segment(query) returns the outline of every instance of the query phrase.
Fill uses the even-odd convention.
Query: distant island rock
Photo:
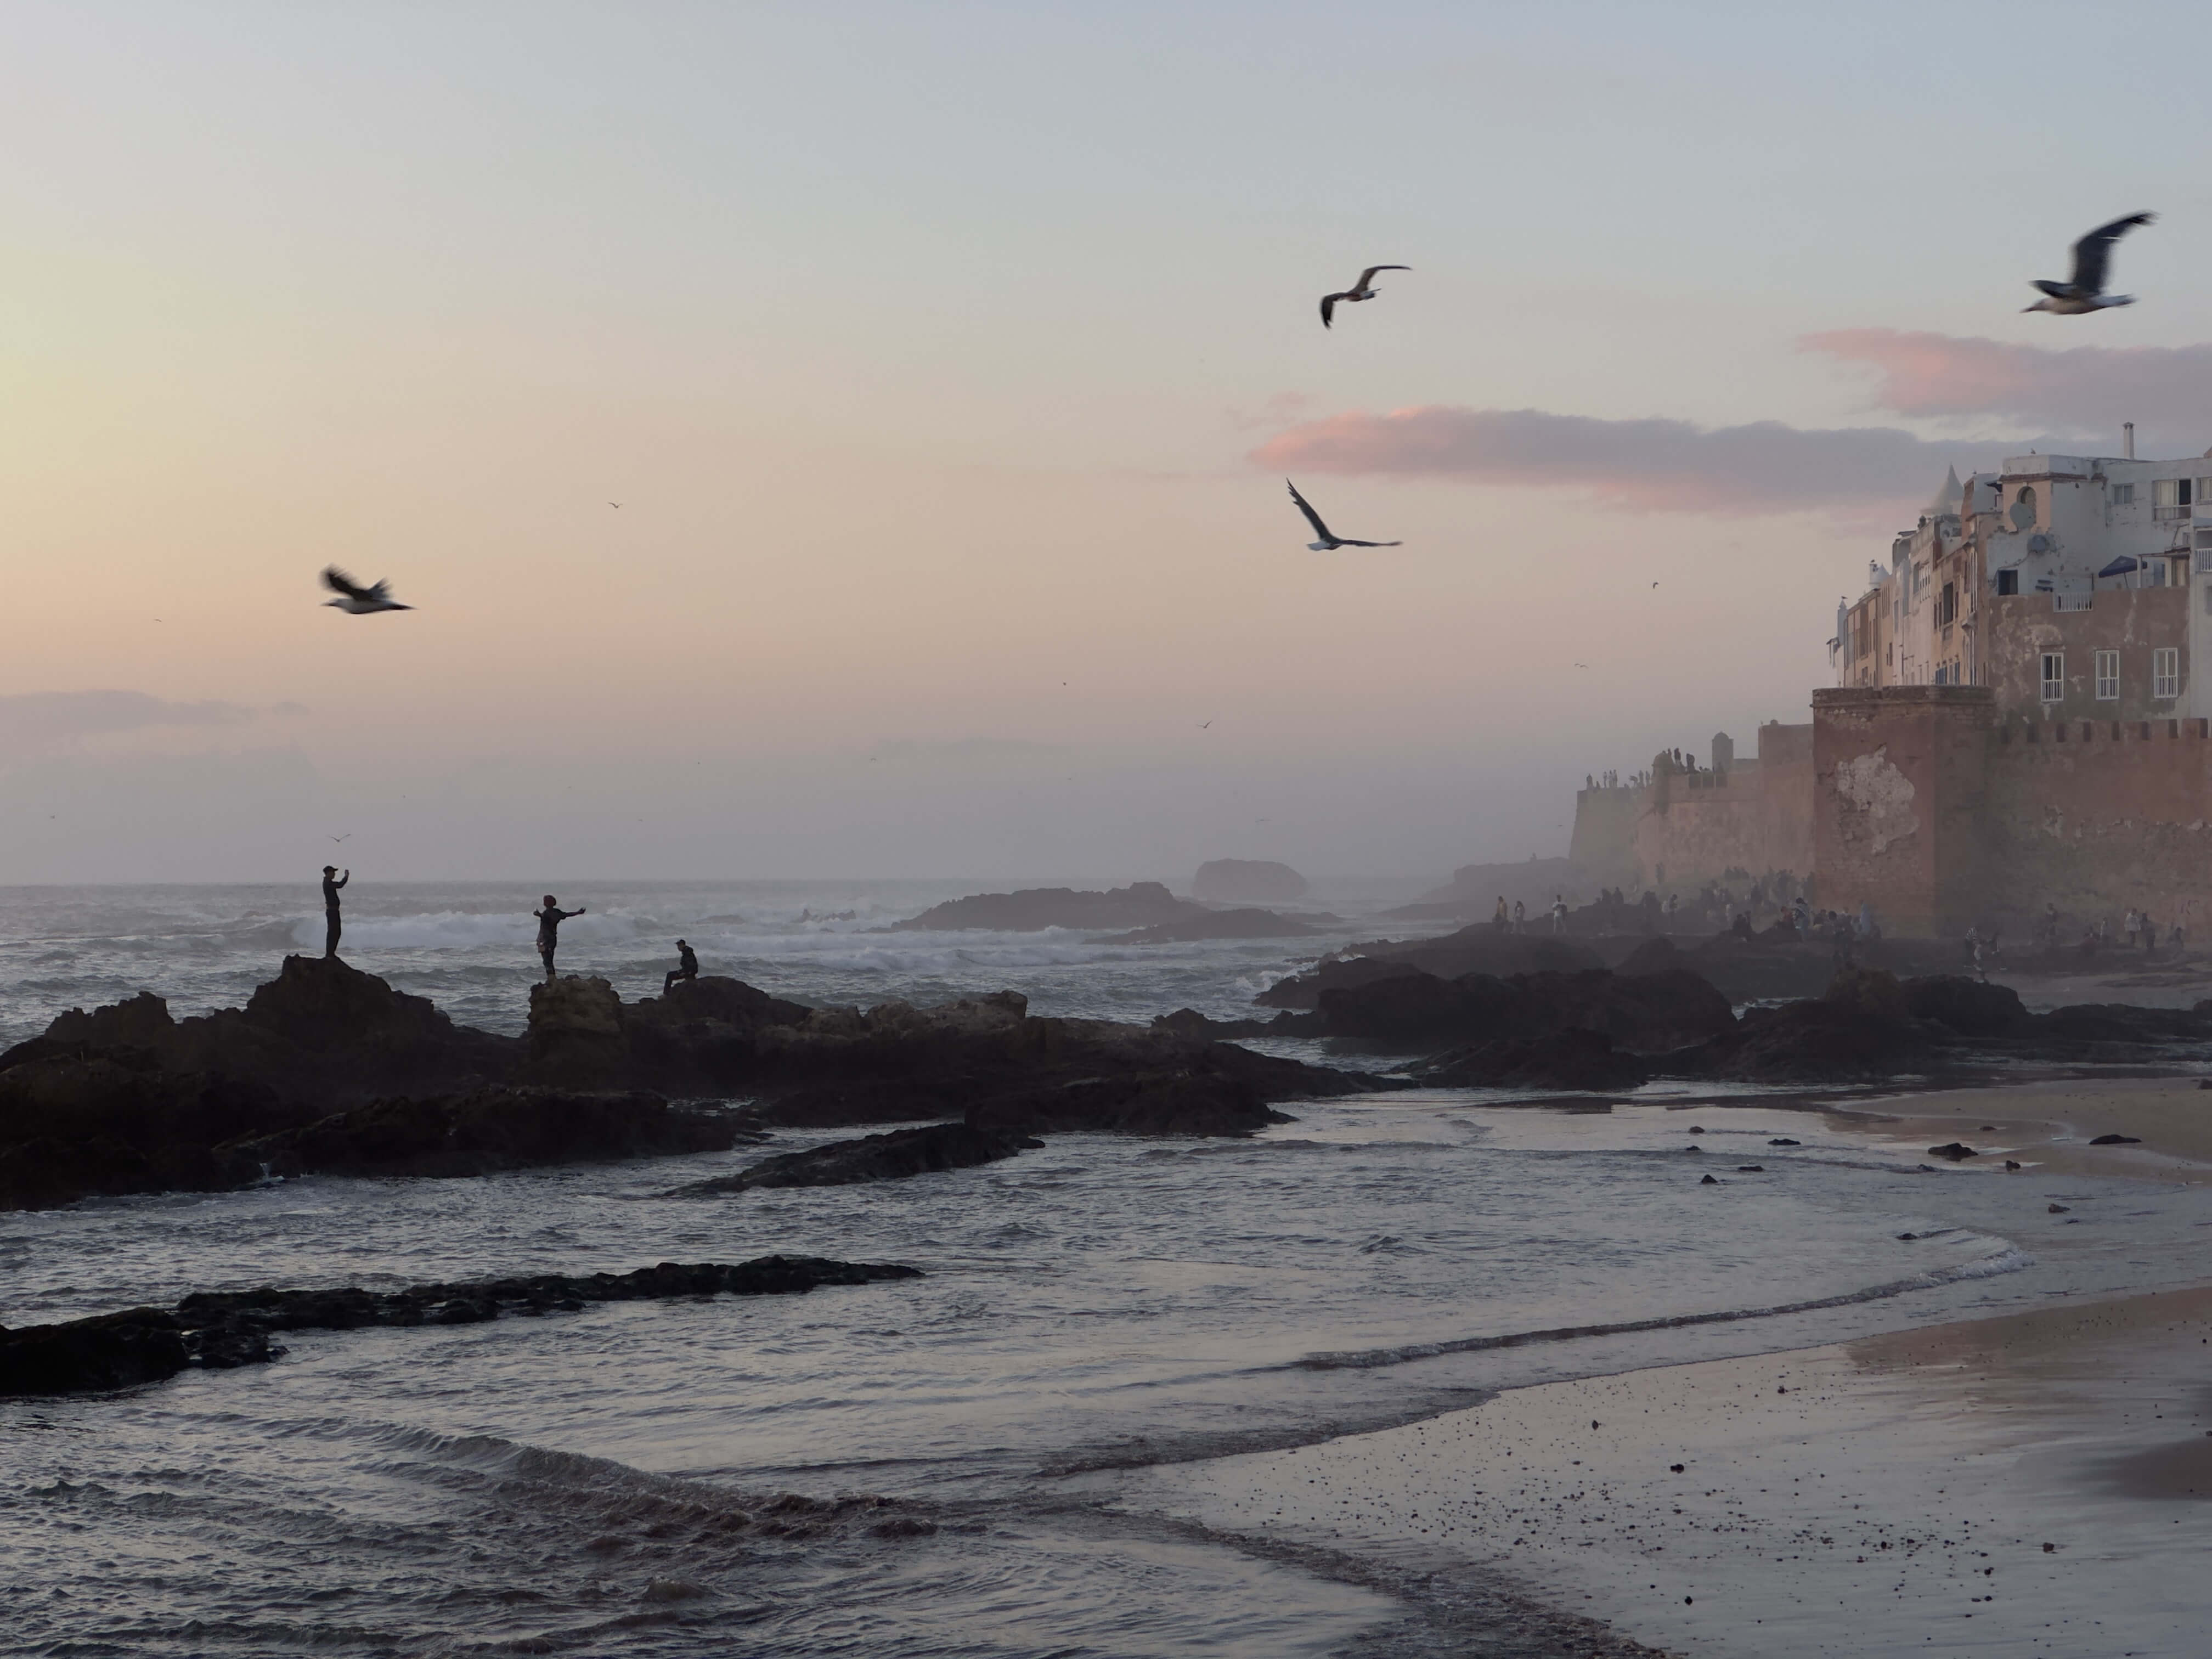
[[[1138,881],[1128,886],[1100,891],[1059,888],[1021,890],[1011,893],[975,895],[934,906],[916,916],[893,924],[888,931],[1041,931],[1050,928],[1092,929],[1133,929],[1191,919],[1208,915],[1202,906],[1175,897],[1163,883]]]
[[[1235,904],[1261,904],[1293,902],[1307,895],[1310,884],[1291,866],[1276,861],[1225,859],[1208,861],[1199,868],[1191,884],[1194,898],[1209,902]]]

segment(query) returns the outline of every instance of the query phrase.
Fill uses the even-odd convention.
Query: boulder
[[[1289,866],[1276,861],[1225,859],[1207,861],[1199,868],[1190,886],[1194,897],[1203,902],[1234,904],[1267,904],[1293,902],[1304,897],[1310,889],[1306,879]]]
[[[1140,881],[1127,887],[1103,890],[1081,890],[1065,888],[1021,890],[1011,893],[976,895],[934,906],[916,916],[894,924],[888,931],[1039,931],[1048,928],[1132,929],[1186,919],[1203,914],[1203,907],[1175,897],[1163,884]]]
[[[1350,946],[1308,971],[1276,982],[1254,998],[1261,1006],[1304,1011],[1316,1008],[1321,992],[1414,972],[1451,980],[1474,972],[1499,976],[1543,972],[1570,972],[1602,967],[1602,958],[1591,946],[1547,934],[1501,933],[1484,923],[1437,939],[1404,944],[1380,941]]]
[[[1965,1038],[2006,1038],[2026,1036],[2034,1030],[2034,1021],[2012,988],[1959,975],[1940,975],[1905,980],[1901,988],[1905,1012],[1914,1018],[1936,1022]]]
[[[664,1196],[705,1196],[738,1193],[755,1188],[856,1184],[977,1166],[1042,1147],[1045,1142],[1023,1134],[980,1130],[964,1122],[948,1122],[860,1138],[766,1158],[734,1175],[689,1184],[672,1190]]]

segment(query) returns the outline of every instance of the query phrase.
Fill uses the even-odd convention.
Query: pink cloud
[[[1998,446],[1931,443],[1896,428],[1804,429],[1771,421],[1713,429],[1668,419],[1607,420],[1541,412],[1429,406],[1379,414],[1346,413],[1292,427],[1251,451],[1251,460],[1276,471],[1439,477],[1480,483],[1572,489],[1613,509],[1742,514],[1913,505],[1928,498],[1952,464],[1965,471],[1998,455]]]
[[[1859,329],[1806,335],[1801,347],[1879,371],[1879,405],[1910,416],[1992,416],[2030,424],[2039,430],[2099,433],[2106,444],[2117,445],[2121,422],[2133,420],[2146,429],[2165,428],[2188,453],[2212,438],[2212,344],[2170,347],[2039,346],[1883,329]]]

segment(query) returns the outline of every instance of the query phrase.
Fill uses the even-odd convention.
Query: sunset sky
[[[1310,873],[1445,874],[1456,863],[1560,851],[1583,774],[1806,712],[1835,611],[1944,474],[2032,446],[2113,453],[2128,417],[2147,456],[2212,446],[2212,106],[2201,82],[2212,22],[2200,7],[1343,4],[9,3],[0,13],[0,882],[292,878],[342,833],[354,868],[395,877],[1187,876],[1208,856],[1282,857]],[[2089,319],[2021,314],[2082,230],[2146,207],[2162,216],[2119,246],[2113,285],[2142,304]],[[413,612],[357,619],[320,606],[323,564],[389,580]],[[1346,533],[1405,546],[1310,553],[1284,472]],[[1376,261],[1410,264],[1323,331],[1315,301]]]

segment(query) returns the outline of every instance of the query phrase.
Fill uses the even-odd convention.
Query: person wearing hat
[[[685,940],[679,939],[677,942],[680,966],[665,974],[663,995],[667,994],[676,982],[694,981],[697,978],[699,970],[696,954]]]
[[[322,871],[322,890],[325,912],[326,934],[325,955],[326,958],[336,958],[342,929],[339,891],[349,880],[349,869],[338,877],[337,866],[326,865]]]

